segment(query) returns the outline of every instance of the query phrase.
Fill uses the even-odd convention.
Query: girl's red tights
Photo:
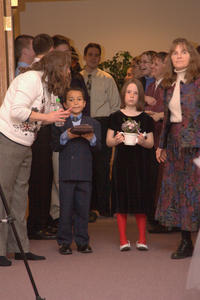
[[[139,241],[137,242],[141,243],[146,244],[146,234],[145,236],[146,230],[146,215],[144,214],[135,214],[136,222],[138,227],[139,235]]]
[[[126,230],[127,218],[127,214],[123,214],[117,213],[117,219],[118,227],[120,238],[120,245],[123,245],[128,243],[126,236]],[[146,215],[144,214],[135,214],[137,226],[138,226],[139,236],[139,241],[137,242],[141,243],[146,244]]]
[[[118,227],[120,238],[120,245],[123,245],[128,243],[127,241],[126,234],[126,230],[127,218],[127,214],[122,214],[118,213],[116,214],[117,216],[117,221]]]

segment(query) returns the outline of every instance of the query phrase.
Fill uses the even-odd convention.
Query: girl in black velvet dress
[[[148,250],[145,237],[146,225],[146,215],[152,204],[152,200],[151,165],[152,154],[154,141],[153,138],[153,119],[143,112],[144,104],[144,93],[142,85],[137,79],[132,79],[127,81],[126,81],[122,89],[122,100],[121,109],[112,114],[111,113],[109,128],[107,134],[107,145],[111,147],[116,146],[113,167],[113,187],[115,194],[117,220],[120,238],[120,251],[125,251],[130,250],[130,243],[126,237],[126,227],[127,215],[128,213],[135,214],[137,224],[139,232],[139,238],[135,245],[138,250]],[[122,131],[122,123],[130,119],[135,120],[140,126],[140,133],[138,136],[138,142],[135,146],[125,145],[124,143],[124,135],[119,131]],[[147,135],[143,135],[144,131]]]

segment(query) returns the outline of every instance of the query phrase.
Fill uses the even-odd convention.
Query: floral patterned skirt
[[[183,230],[192,231],[196,231],[199,229],[200,221],[200,169],[193,163],[193,159],[200,156],[200,148],[180,148],[179,137],[180,128],[181,124],[172,124],[168,138],[167,151],[167,159],[165,165],[161,190],[156,212],[156,218],[162,225],[167,226],[179,227]]]

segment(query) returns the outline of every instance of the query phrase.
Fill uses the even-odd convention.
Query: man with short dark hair
[[[38,58],[37,60],[41,59],[43,56],[53,50],[53,39],[47,34],[42,33],[44,34],[39,34],[34,37],[33,42],[33,49],[35,52],[37,58]]]
[[[21,73],[21,68],[25,68],[31,65],[35,57],[35,53],[32,46],[33,38],[33,36],[29,35],[20,35],[15,39],[14,44],[15,53],[16,65],[15,76],[19,75],[20,71]]]
[[[90,97],[90,116],[99,121],[101,125],[102,141],[102,150],[98,154],[94,154],[93,173],[93,190],[92,195],[91,208],[98,211],[102,216],[110,216],[110,202],[109,204],[110,196],[110,162],[112,149],[107,147],[106,142],[106,136],[108,127],[109,117],[110,114],[118,110],[121,102],[117,86],[112,76],[106,72],[99,69],[98,67],[101,57],[101,46],[96,43],[89,43],[84,50],[84,59],[86,63],[85,68],[80,73],[84,78]]]

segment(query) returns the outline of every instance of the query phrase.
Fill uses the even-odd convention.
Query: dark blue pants
[[[88,228],[88,217],[90,205],[91,191],[91,182],[83,181],[60,181],[59,184],[60,208],[60,218],[57,237],[57,241],[60,246],[62,244],[71,245],[73,238],[77,245],[85,245],[89,243]]]

